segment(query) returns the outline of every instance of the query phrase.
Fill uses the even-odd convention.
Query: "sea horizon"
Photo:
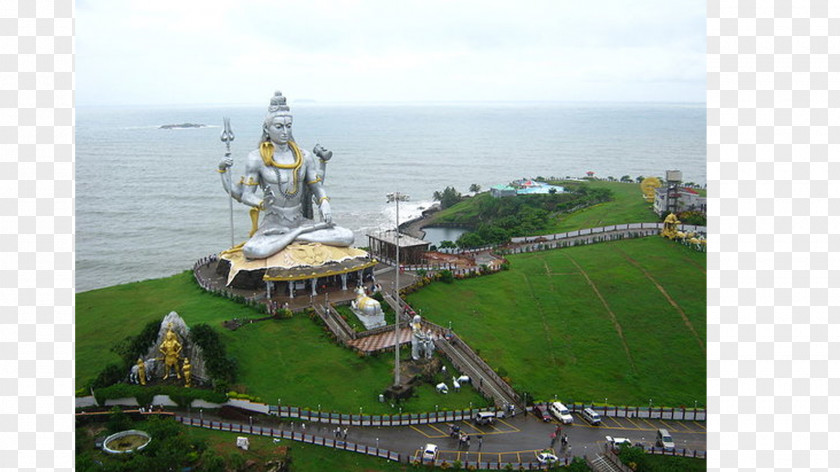
[[[433,203],[432,194],[450,185],[466,195],[471,184],[479,184],[483,190],[521,178],[548,177],[583,177],[587,171],[596,171],[596,177],[663,176],[666,170],[681,169],[685,181],[706,184],[706,104],[622,102],[548,102],[532,103],[507,101],[434,104],[418,101],[406,106],[396,103],[301,103],[291,100],[295,139],[301,147],[310,151],[318,143],[335,153],[327,168],[325,184],[336,223],[352,230],[356,236],[355,246],[367,246],[367,232],[393,227],[395,209],[386,203],[385,194],[397,191],[410,194],[410,201],[400,204],[400,222],[416,217]],[[76,109],[76,292],[139,280],[163,277],[191,268],[194,261],[230,247],[230,209],[216,169],[226,149],[219,136],[223,117],[229,116],[236,138],[231,144],[234,177],[241,175],[243,158],[258,144],[267,104],[242,106],[206,105],[148,105],[138,106],[89,106]],[[246,240],[249,225],[246,206],[234,203],[234,227],[236,243]],[[189,122],[207,125],[198,128],[160,129],[161,125]]]

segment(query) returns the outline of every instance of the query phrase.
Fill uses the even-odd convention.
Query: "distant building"
[[[653,207],[654,211],[661,216],[671,212],[676,213],[686,211],[695,211],[706,212],[706,198],[699,195],[698,191],[684,187],[671,188],[664,186],[656,189],[654,198]]]
[[[512,182],[510,185],[497,185],[490,188],[492,197],[499,198],[519,195],[540,194],[547,194],[552,193],[552,189],[557,193],[561,193],[566,190],[562,187],[549,184],[531,179],[521,179]]]
[[[505,197],[516,196],[517,192],[515,188],[507,185],[497,185],[490,188],[491,197],[492,196],[495,198],[500,198]]]
[[[388,260],[392,261],[396,259],[397,233],[393,230],[381,231],[368,234],[369,246],[369,251],[372,256],[383,260]],[[431,244],[430,242],[419,239],[400,233],[399,237],[400,255],[400,264],[405,265],[420,264],[425,263],[425,254],[430,248]]]

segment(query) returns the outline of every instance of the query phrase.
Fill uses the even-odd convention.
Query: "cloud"
[[[279,88],[290,96],[326,100],[490,100],[502,98],[521,100],[620,100],[624,99],[702,101],[705,95],[705,11],[702,2],[683,0],[594,1],[588,2],[548,1],[520,2],[427,0],[421,1],[252,1],[245,3],[197,0],[126,2],[90,0],[77,4],[76,49],[77,97],[78,104],[189,103],[261,103],[265,94]]]

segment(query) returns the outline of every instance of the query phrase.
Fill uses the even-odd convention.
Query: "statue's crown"
[[[276,91],[274,95],[271,99],[268,109],[269,112],[286,111],[287,113],[291,109],[287,106],[286,97],[284,97],[280,91]]]

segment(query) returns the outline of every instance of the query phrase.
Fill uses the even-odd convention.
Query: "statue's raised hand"
[[[319,210],[321,217],[322,221],[326,223],[332,223],[331,208],[328,200],[324,199],[319,206]]]
[[[225,171],[233,165],[233,158],[231,157],[224,157],[219,163],[218,167],[220,171]]]

